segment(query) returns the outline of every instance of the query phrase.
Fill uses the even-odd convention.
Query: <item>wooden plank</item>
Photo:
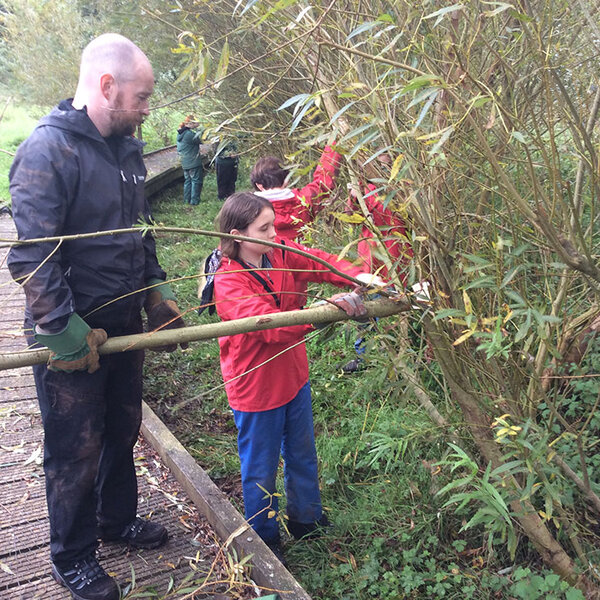
[[[1,517],[0,520],[0,529],[7,527],[7,516],[16,511],[20,511],[23,522],[28,522],[30,519],[30,515],[24,513],[22,509],[23,504],[26,500],[34,498],[40,500],[42,504],[45,503],[45,491],[44,477],[26,480],[23,478],[9,484],[0,484],[0,497],[2,498],[0,510]],[[0,554],[4,551],[0,542]]]
[[[183,169],[179,166],[173,166],[149,178],[146,182],[144,190],[147,198],[150,199],[155,195],[161,192],[165,188],[178,182],[183,180]]]
[[[261,587],[277,591],[283,598],[291,600],[310,600],[310,596],[306,592],[285,568],[261,539],[252,529],[205,472],[146,403],[143,403],[143,415],[142,432],[145,438],[154,448],[182,486],[187,494],[205,517],[222,540],[228,540],[233,536],[232,544],[240,557],[252,554],[253,578]]]

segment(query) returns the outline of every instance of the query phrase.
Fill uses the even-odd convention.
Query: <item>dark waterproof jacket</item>
[[[201,142],[202,130],[196,131],[185,127],[178,130],[176,142],[177,142],[177,151],[179,155],[183,169],[192,169],[200,167],[202,163],[202,158],[199,153],[199,149]]]
[[[110,145],[102,138],[85,110],[74,110],[70,101],[64,101],[47,116],[42,119],[32,134],[18,149],[9,175],[14,219],[20,240],[128,228],[137,223],[141,217],[148,220],[149,212],[144,196],[145,169],[141,152],[142,143],[131,137],[109,138]],[[23,283],[26,295],[26,318],[50,333],[61,332],[73,311],[83,317],[91,327],[102,327],[110,332],[126,326],[138,317],[145,298],[145,292],[135,293],[115,302],[110,301],[143,288],[151,277],[165,280],[165,274],[158,264],[153,236],[137,232],[62,242],[49,242],[12,247],[7,262],[13,278]]]

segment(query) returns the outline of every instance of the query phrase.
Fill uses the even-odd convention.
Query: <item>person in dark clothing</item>
[[[203,130],[197,131],[199,124],[192,115],[188,115],[181,124],[177,132],[177,149],[181,162],[184,174],[184,203],[192,205],[199,205],[203,184],[204,170],[202,156],[200,150],[202,143],[202,138]]]
[[[34,367],[34,376],[44,429],[44,467],[50,526],[50,550],[53,577],[79,600],[118,600],[119,587],[97,562],[98,536],[140,548],[155,548],[166,542],[169,534],[162,525],[136,516],[137,488],[133,452],[141,421],[143,351],[133,351],[99,357],[97,348],[110,336],[142,333],[142,305],[147,312],[149,329],[183,326],[175,299],[157,259],[153,235],[133,233],[13,246],[7,262],[13,278],[23,285],[26,294],[25,327],[30,344],[47,346],[52,352],[48,364]],[[10,171],[10,193],[19,240],[78,234],[131,227],[141,218],[150,219],[144,196],[145,169],[140,142],[131,135],[149,113],[148,100],[154,88],[153,70],[145,54],[129,40],[117,34],[104,34],[92,41],[83,51],[78,85],[74,99],[64,100],[40,121],[33,133],[19,148]]]
[[[238,170],[239,158],[237,154],[237,146],[234,140],[229,140],[221,147],[217,149],[215,160],[218,199],[223,201],[235,192],[235,187],[238,174]]]

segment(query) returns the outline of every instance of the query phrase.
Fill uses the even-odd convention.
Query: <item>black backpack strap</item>
[[[280,308],[280,300],[275,291],[269,284],[260,274],[252,269],[256,269],[239,258],[235,259],[244,269],[248,270],[250,275],[255,278],[270,295],[271,295],[275,302],[277,307]],[[267,265],[264,266],[267,268],[271,265],[267,258]]]

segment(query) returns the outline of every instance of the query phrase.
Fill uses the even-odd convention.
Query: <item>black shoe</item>
[[[319,520],[315,522],[303,523],[291,520],[287,521],[287,526],[289,531],[295,539],[315,539],[322,536],[330,525],[330,523],[326,515],[324,513]]]
[[[282,548],[281,543],[279,538],[271,541],[265,541],[266,544],[276,557],[283,566],[287,568],[287,564]]]
[[[106,573],[96,558],[94,553],[88,557],[75,562],[69,566],[64,568],[52,563],[52,575],[55,580],[70,591],[74,600],[119,600],[120,592],[115,580]]]
[[[351,360],[345,364],[341,367],[342,371],[346,374],[350,374],[362,370],[364,367],[364,360],[360,358],[356,358]]]
[[[104,541],[113,541],[125,543],[135,548],[150,549],[158,548],[167,542],[168,538],[168,531],[164,526],[146,519],[136,517],[133,521],[122,530],[116,533],[101,529],[100,537]]]

